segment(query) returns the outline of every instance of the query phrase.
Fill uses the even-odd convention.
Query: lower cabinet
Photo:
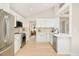
[[[71,37],[61,37],[53,36],[53,47],[57,53],[58,54],[70,54],[71,41]]]
[[[52,39],[53,41],[52,37],[52,34],[44,32],[39,32],[41,33],[37,32],[36,37],[36,41],[39,42],[50,42],[52,45]]]
[[[21,39],[21,34],[15,34],[14,46],[14,53],[15,53],[19,50],[21,46],[21,42],[22,38]]]
[[[46,37],[46,33],[40,32],[42,33],[37,33],[36,36],[36,41],[39,42],[47,42]]]
[[[49,44],[53,45],[53,38],[52,33],[47,33],[47,40],[51,43]]]

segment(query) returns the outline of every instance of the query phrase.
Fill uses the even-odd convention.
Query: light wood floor
[[[29,41],[27,42],[25,46],[18,51],[15,55],[16,56],[70,56],[67,54],[57,54],[53,48],[52,45],[51,46],[48,42],[40,43],[36,42],[35,37],[30,37]]]
[[[17,56],[55,56],[56,54],[56,53],[52,47],[49,43],[43,43],[31,42],[26,42],[28,43],[15,54]]]

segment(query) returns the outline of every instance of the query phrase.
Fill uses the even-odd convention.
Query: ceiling
[[[52,3],[11,3],[10,6],[10,8],[14,10],[16,12],[22,16],[26,18],[30,16],[36,15],[45,10],[50,9],[48,8],[53,8],[54,4]]]

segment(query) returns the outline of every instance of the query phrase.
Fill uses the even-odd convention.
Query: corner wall
[[[71,14],[72,20],[72,40],[71,44],[72,42],[71,47],[71,55],[79,55],[79,3],[73,3],[72,6],[72,11],[71,9],[72,13],[72,16]]]

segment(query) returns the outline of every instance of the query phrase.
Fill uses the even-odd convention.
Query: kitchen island
[[[57,53],[58,54],[70,54],[71,42],[71,36],[67,34],[64,34],[61,33],[57,34],[53,34],[53,47]]]

